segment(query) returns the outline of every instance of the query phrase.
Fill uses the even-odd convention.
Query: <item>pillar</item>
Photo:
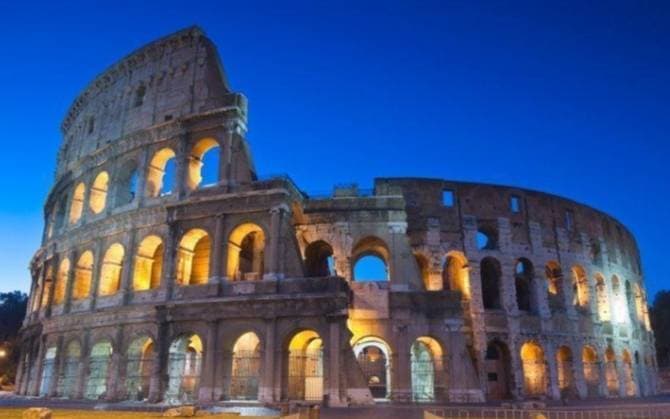
[[[102,240],[98,239],[95,244],[94,253],[94,264],[92,274],[92,281],[89,298],[91,299],[90,310],[94,311],[97,303],[98,293],[103,262],[104,253],[103,244]]]
[[[225,274],[223,272],[223,247],[225,243],[224,231],[225,217],[223,214],[218,214],[216,217],[213,242],[213,248],[209,283],[218,283]]]
[[[33,371],[32,375],[34,378],[30,384],[29,395],[35,396],[39,396],[39,390],[40,386],[42,369],[43,365],[44,357],[46,350],[45,339],[46,341],[46,336],[41,336],[39,339],[39,344],[36,358],[34,362],[34,366],[31,370]]]
[[[62,335],[57,338],[57,346],[56,357],[54,361],[53,373],[49,385],[47,393],[47,397],[55,397],[57,394],[57,385],[62,369],[64,345],[64,339]]]
[[[264,347],[261,373],[259,389],[259,401],[267,403],[271,403],[280,400],[277,396],[281,379],[281,374],[279,374],[279,381],[276,381],[278,367],[275,362],[275,355],[281,353],[281,348],[276,348],[276,318],[265,319],[265,337],[263,341]],[[277,382],[277,388],[274,387]]]
[[[286,209],[282,206],[272,207],[270,211],[270,231],[268,255],[266,272],[263,276],[263,279],[278,279],[280,275],[279,272],[279,254],[281,223],[282,223],[283,213]]]
[[[188,136],[184,133],[179,139],[176,152],[176,191],[177,199],[182,200],[186,192],[186,187],[188,179],[188,171],[189,153],[187,152]]]
[[[338,316],[333,318],[328,318],[329,324],[329,337],[328,352],[329,356],[328,375],[328,405],[331,407],[340,407],[347,406],[346,399],[342,397],[341,373],[343,364],[342,363],[341,328],[346,327],[344,318]]]
[[[91,349],[90,334],[89,330],[84,332],[83,344],[81,350],[81,366],[78,371],[78,375],[75,386],[74,395],[74,399],[81,399],[84,397],[86,385],[86,379],[90,371],[90,351]]]
[[[216,365],[217,343],[218,329],[219,325],[218,321],[210,321],[208,325],[204,358],[204,362],[201,371],[200,384],[198,392],[198,400],[208,402],[213,401],[214,386]]]
[[[119,326],[116,330],[115,343],[114,341],[113,350],[107,375],[106,388],[106,400],[111,401],[121,400],[125,398],[126,366],[126,359],[123,342],[123,327]]]
[[[69,313],[71,307],[72,297],[72,293],[74,282],[75,274],[77,266],[77,254],[75,251],[71,251],[67,254],[70,261],[70,268],[67,275],[66,287],[64,299],[64,308],[63,313]]]
[[[137,234],[136,230],[130,230],[124,251],[124,256],[122,266],[120,289],[122,297],[122,304],[126,305],[131,301],[132,295],[132,283],[134,271],[133,263],[135,259],[136,249],[136,238]]]
[[[547,374],[548,381],[547,384],[547,396],[555,400],[560,400],[560,391],[558,383],[558,372],[556,354],[556,347],[552,344],[546,344],[544,350],[545,361],[547,366],[545,373]]]
[[[573,371],[574,384],[577,396],[581,399],[587,398],[588,394],[587,385],[584,374],[584,367],[581,348],[577,346],[571,348],[573,355],[573,361],[571,366]],[[576,351],[573,349],[577,349]]]
[[[177,226],[174,220],[170,220],[168,223],[168,233],[165,240],[164,253],[162,278],[160,288],[165,290],[165,296],[166,300],[171,299],[175,280],[176,251],[177,245],[176,241],[177,239]]]
[[[411,383],[410,360],[410,342],[408,342],[407,330],[408,326],[404,324],[394,326],[395,334],[396,350],[392,353],[391,370],[392,379],[391,382],[391,399],[396,402],[407,403],[411,401]]]
[[[158,322],[158,328],[155,344],[154,359],[152,365],[149,393],[148,399],[150,403],[156,403],[161,400],[165,381],[164,378],[165,374],[162,372],[167,371],[169,344],[167,340],[167,324],[163,321]]]

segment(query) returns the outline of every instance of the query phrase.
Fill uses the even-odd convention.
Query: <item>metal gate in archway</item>
[[[151,358],[140,356],[127,357],[126,387],[128,400],[137,400],[139,401],[147,399],[149,395],[151,376],[154,361]]]
[[[313,349],[315,350],[297,351],[291,351],[288,361],[288,397],[292,400],[307,400],[320,401],[323,397],[323,349]]]
[[[369,345],[364,347],[357,356],[357,361],[365,378],[373,397],[377,399],[382,399],[388,397],[388,384],[387,375],[388,361],[386,355],[381,349],[376,346]]]
[[[229,399],[234,400],[257,400],[259,388],[261,359],[259,351],[238,351],[233,354],[229,390]]]

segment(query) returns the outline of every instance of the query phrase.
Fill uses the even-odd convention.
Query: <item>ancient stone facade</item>
[[[32,290],[24,328],[17,391],[20,395],[161,402],[255,400],[268,403],[302,399],[337,406],[374,403],[385,398],[395,402],[475,402],[498,399],[615,397],[653,395],[657,389],[653,333],[650,328],[639,255],[633,236],[617,221],[603,213],[564,198],[518,188],[428,179],[376,179],[373,192],[341,185],[328,197],[308,196],[288,178],[258,179],[245,138],[247,114],[246,98],[230,90],[213,44],[195,27],[153,42],[128,56],[97,77],[75,101],[64,120],[55,183],[46,201],[44,241],[32,260]],[[375,280],[363,280],[362,260],[383,266]]]

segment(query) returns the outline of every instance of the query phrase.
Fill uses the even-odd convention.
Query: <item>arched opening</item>
[[[199,384],[203,351],[203,343],[198,335],[193,334],[189,336],[182,336],[175,339],[170,346],[169,350],[168,369],[168,385],[166,390],[165,399],[169,404],[179,404],[191,402],[197,399],[197,395]]]
[[[467,260],[461,252],[450,252],[447,256],[444,264],[442,273],[443,287],[450,290],[460,292],[463,300],[469,300],[471,295],[470,290],[469,268]]]
[[[176,165],[175,152],[169,148],[163,148],[155,153],[151,160],[147,170],[146,189],[147,196],[152,197],[156,197],[171,194],[175,186],[176,174]]]
[[[61,397],[71,398],[75,396],[76,384],[78,378],[81,365],[81,347],[77,341],[70,341],[66,348],[65,358],[63,360],[60,374],[57,386],[57,394]]]
[[[45,274],[42,297],[41,296],[40,308],[44,308],[48,307],[50,303],[49,298],[49,294],[51,289],[54,283],[53,267],[50,262]]]
[[[42,374],[40,383],[39,396],[45,396],[49,395],[49,389],[53,378],[54,378],[57,349],[54,345],[51,347],[47,348],[42,361]]]
[[[114,205],[117,207],[129,204],[134,201],[138,191],[138,186],[137,163],[135,160],[128,160],[119,167],[116,176]]]
[[[625,388],[625,395],[631,397],[636,396],[636,389],[634,377],[634,373],[632,361],[631,356],[628,350],[624,349],[622,354],[623,368],[624,368],[623,372]]]
[[[549,306],[552,312],[559,312],[565,309],[563,281],[563,274],[560,265],[554,261],[549,261],[545,267],[545,274],[547,281],[548,300]]]
[[[305,250],[305,263],[306,273],[308,277],[323,277],[335,275],[335,268],[333,256],[333,249],[326,241],[319,240],[309,244]]]
[[[54,305],[58,305],[63,304],[65,297],[70,268],[70,263],[69,259],[65,258],[60,263],[56,278],[54,293],[54,297],[53,301]]]
[[[258,225],[250,223],[244,223],[235,228],[230,235],[228,247],[228,256],[227,273],[228,277],[234,280],[255,280],[262,279],[264,268],[265,235],[262,229]]]
[[[541,346],[534,342],[525,342],[520,351],[524,378],[524,388],[525,394],[529,397],[538,397],[546,395],[547,385],[546,363],[543,350]]]
[[[487,257],[481,261],[480,266],[481,285],[483,305],[485,309],[501,309],[500,292],[500,286],[501,270],[499,262],[495,258]]]
[[[74,224],[80,220],[82,215],[84,205],[85,193],[85,186],[83,182],[80,182],[75,188],[72,198],[70,208],[69,220],[70,224]]]
[[[113,351],[111,343],[107,341],[97,342],[92,348],[89,359],[89,372],[85,392],[85,398],[93,400],[102,399],[106,397],[109,367]]]
[[[352,256],[352,280],[363,282],[374,281],[389,281],[390,277],[388,266],[388,262],[390,259],[390,253],[385,243],[380,239],[376,237],[367,237],[360,240],[353,249]]]
[[[89,205],[90,209],[94,214],[98,214],[102,212],[106,205],[108,189],[109,180],[109,176],[106,171],[102,171],[95,178],[90,190]]]
[[[572,274],[573,300],[573,305],[582,308],[587,308],[589,305],[589,291],[588,278],[584,269],[578,265],[574,265],[571,270]]]
[[[609,306],[607,286],[606,286],[604,277],[600,274],[595,274],[596,290],[596,297],[597,303],[598,319],[601,321],[610,321],[610,310]]]
[[[67,200],[64,196],[59,202],[56,210],[54,223],[56,231],[62,229],[66,222],[67,212]]]
[[[160,237],[153,235],[149,235],[142,240],[137,249],[137,253],[135,257],[135,263],[133,279],[133,289],[136,291],[155,289],[159,287],[161,280],[163,260],[163,245]]]
[[[556,355],[559,389],[560,393],[561,391],[562,398],[571,398],[576,395],[573,371],[573,358],[571,349],[565,345],[558,348]]]
[[[430,278],[430,274],[429,263],[428,258],[422,254],[418,253],[414,253],[414,256],[421,280],[424,286],[424,289],[428,291],[438,291],[443,289],[441,284],[431,284]]]
[[[596,397],[600,394],[598,390],[600,381],[600,367],[596,351],[590,346],[584,346],[582,353],[584,376],[586,384],[588,397]]]
[[[102,261],[102,265],[100,273],[100,279],[98,293],[101,296],[107,296],[112,295],[119,291],[120,287],[120,281],[124,255],[125,251],[122,245],[118,243],[115,243],[108,247],[105,253]]]
[[[126,389],[127,393],[126,398],[129,400],[144,400],[149,397],[151,374],[155,358],[154,341],[149,337],[145,336],[134,339],[129,346],[127,351],[126,370]]]
[[[617,369],[616,362],[616,357],[614,351],[612,347],[608,347],[605,353],[605,370],[607,389],[609,396],[615,396],[619,394],[619,382]]]
[[[640,324],[644,324],[645,320],[645,312],[646,308],[645,299],[639,285],[636,283],[634,284],[635,306],[635,310],[637,317],[637,319]]]
[[[359,365],[374,399],[385,399],[389,398],[391,389],[391,352],[387,343],[379,338],[373,337],[366,337],[361,339],[354,345],[353,349]]]
[[[430,337],[419,337],[413,344],[410,351],[411,382],[412,386],[412,400],[416,402],[430,402],[435,401],[437,384],[436,379],[437,375],[442,369],[442,365],[443,355],[441,345],[434,339]]]
[[[72,296],[73,300],[80,300],[88,298],[90,295],[92,280],[93,267],[94,261],[92,251],[85,251],[80,257],[77,263],[75,270],[74,282],[72,290]]]
[[[534,271],[532,263],[527,258],[519,258],[515,265],[515,281],[516,299],[518,310],[534,313],[537,313],[537,305],[535,301],[533,290],[533,285]]]
[[[321,401],[323,398],[323,343],[321,338],[315,331],[309,330],[305,330],[295,334],[288,344],[288,353],[286,381],[287,396],[289,400],[306,400]]]
[[[232,400],[257,400],[258,396],[261,366],[260,340],[256,334],[252,332],[247,332],[240,336],[236,341],[233,348],[231,372],[228,397]]]
[[[495,340],[488,344],[486,352],[485,363],[485,367],[487,378],[487,400],[501,400],[511,398],[511,391],[512,383],[510,371],[511,360],[508,347],[502,342]]]
[[[181,239],[177,253],[176,280],[179,285],[199,285],[206,284],[209,279],[209,271],[211,248],[211,241],[207,232],[201,229],[190,229]]]
[[[482,227],[478,229],[475,237],[476,245],[478,250],[494,250],[498,248],[498,239],[497,230],[492,227]]]
[[[189,189],[193,190],[198,188],[216,185],[219,181],[219,161],[220,149],[219,144],[214,138],[206,138],[201,140],[193,147],[189,161],[188,176],[188,183]]]
[[[621,287],[621,283],[619,279],[616,275],[613,275],[611,280],[612,288],[612,294],[613,316],[616,323],[625,323],[628,318],[627,310],[627,306],[623,299],[623,293]]]

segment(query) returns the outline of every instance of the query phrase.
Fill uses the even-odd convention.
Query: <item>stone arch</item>
[[[628,349],[624,349],[622,353],[623,374],[625,394],[627,396],[632,397],[636,396],[636,388],[634,374],[634,369],[631,356]]]
[[[498,309],[502,308],[500,292],[502,273],[499,261],[492,257],[485,257],[480,263],[480,272],[482,295],[482,300],[484,309]]]
[[[442,371],[442,361],[444,357],[442,347],[436,339],[428,336],[423,336],[416,339],[413,343],[410,350],[410,365],[412,396],[412,400],[416,402],[431,402],[436,400],[437,377]]]
[[[565,310],[565,292],[563,282],[563,275],[562,270],[558,262],[554,261],[549,261],[545,266],[545,274],[547,281],[547,295],[549,306],[552,312],[559,312]]]
[[[518,310],[534,313],[538,313],[538,305],[535,297],[534,288],[534,270],[532,262],[526,258],[518,258],[515,264],[515,286],[517,306]]]
[[[156,289],[160,286],[163,263],[163,242],[161,238],[155,235],[148,235],[138,245],[135,257],[135,262],[133,278],[133,290],[138,291]]]
[[[634,291],[635,305],[635,309],[637,320],[640,324],[644,325],[645,319],[646,304],[644,296],[640,286],[637,282],[633,284]]]
[[[114,243],[108,247],[103,257],[102,264],[100,272],[100,276],[98,292],[99,296],[107,296],[112,295],[119,291],[120,288],[121,274],[125,252],[124,247],[119,243]]]
[[[368,236],[360,239],[353,248],[352,253],[352,267],[351,278],[356,281],[389,281],[391,277],[390,267],[390,252],[385,242],[381,239],[375,236]],[[372,266],[371,272],[367,274],[365,267],[363,267],[367,264]],[[362,276],[374,276],[374,278],[365,278]]]
[[[61,397],[72,398],[75,396],[76,386],[77,380],[79,376],[81,365],[81,345],[78,340],[72,338],[65,347],[65,354],[62,364],[57,386],[57,395]]]
[[[109,182],[109,174],[105,171],[101,171],[95,178],[90,189],[89,204],[90,210],[95,214],[100,214],[106,207]]]
[[[155,152],[151,160],[147,169],[146,182],[146,194],[150,197],[156,197],[172,193],[177,181],[171,182],[165,182],[166,172],[168,175],[168,181],[172,181],[169,177],[173,170],[176,170],[176,153],[170,148],[166,147]]]
[[[596,350],[591,345],[584,345],[582,353],[583,372],[586,384],[587,392],[587,397],[596,397],[599,395],[600,373],[600,366]]]
[[[211,240],[209,235],[205,230],[196,228],[188,231],[183,235],[177,251],[176,280],[179,285],[199,285],[206,284],[209,279],[209,274],[211,250]]]
[[[510,368],[511,364],[511,356],[507,345],[498,339],[494,339],[488,343],[485,358],[485,370],[487,378],[487,400],[502,400],[512,398],[511,390],[513,386],[513,382]]]
[[[81,300],[90,297],[92,281],[94,260],[93,254],[89,249],[81,254],[77,262],[75,269],[74,281],[72,289],[72,300]]]
[[[84,396],[88,399],[95,400],[102,399],[107,396],[108,386],[108,379],[109,369],[113,352],[113,347],[111,341],[104,339],[94,344],[90,351],[88,366],[88,374]]]
[[[543,348],[535,341],[527,341],[521,346],[520,355],[522,364],[524,380],[524,392],[529,397],[538,397],[545,396],[547,392],[547,385],[548,383],[545,357]]]
[[[460,292],[463,300],[470,300],[471,293],[469,271],[469,267],[467,259],[463,253],[458,251],[452,251],[448,253],[444,264],[442,273],[443,287],[450,290]]]
[[[77,185],[74,190],[71,200],[69,218],[69,224],[75,224],[80,220],[82,216],[84,205],[85,196],[86,188],[84,183],[80,181]]]
[[[168,371],[168,381],[164,399],[171,404],[181,404],[195,401],[197,398],[199,386],[202,363],[204,349],[202,339],[196,334],[189,334],[177,336],[172,342],[169,348]]]
[[[65,297],[70,268],[70,262],[68,258],[65,258],[60,262],[56,277],[53,304],[58,305],[63,304]]]
[[[145,335],[134,338],[129,345],[126,354],[126,381],[125,386],[127,394],[125,399],[132,400],[146,400],[149,396],[152,370],[156,359],[156,351],[154,341],[151,337]]]
[[[304,400],[321,401],[323,397],[324,374],[323,357],[323,342],[321,336],[315,331],[311,329],[303,329],[293,333],[287,345],[287,356],[283,376],[283,386],[286,390],[286,397],[290,400]]]
[[[443,289],[439,283],[439,286],[432,286],[430,279],[430,263],[428,258],[424,255],[418,252],[414,252],[414,256],[416,263],[421,279],[422,284],[424,285],[424,289],[428,291],[437,291]]]
[[[41,299],[40,303],[40,307],[44,309],[49,306],[50,302],[49,290],[51,290],[54,284],[54,271],[52,263],[48,262],[45,273],[44,277],[43,290]]]
[[[611,318],[610,315],[609,299],[608,295],[607,286],[603,275],[598,272],[595,276],[596,297],[598,317],[599,321],[610,321]]]
[[[231,400],[258,400],[262,361],[261,358],[261,342],[257,334],[251,330],[240,335],[235,341],[232,351],[230,378],[228,386],[227,398]]]
[[[392,387],[391,364],[392,354],[390,345],[384,340],[376,336],[366,336],[357,340],[353,346],[353,350],[359,365],[363,373],[373,398],[378,399],[389,399]]]
[[[572,350],[567,346],[564,345],[559,347],[556,353],[556,357],[558,378],[559,391],[561,392],[562,398],[570,398],[576,396],[576,391],[575,380],[573,372],[573,357]]]
[[[215,185],[220,181],[219,172],[220,156],[220,146],[217,140],[211,137],[207,137],[200,140],[192,147],[188,165],[187,185],[191,191],[203,187]],[[213,178],[203,177],[203,170],[206,164],[214,164],[216,167],[215,175]],[[216,157],[213,161],[209,161],[211,157]]]
[[[309,277],[322,277],[335,275],[335,266],[333,256],[334,252],[332,246],[323,240],[318,240],[309,244],[305,249],[305,263],[306,275]]]
[[[605,352],[605,374],[607,391],[610,396],[615,396],[619,394],[619,379],[617,369],[615,352],[610,345]]]
[[[135,159],[130,159],[120,165],[115,176],[116,179],[114,187],[114,206],[119,207],[133,202],[138,194],[138,173],[137,175],[138,167]]]
[[[264,258],[266,239],[266,235],[263,229],[256,224],[250,222],[246,222],[237,226],[229,235],[228,249],[227,276],[234,280],[261,280],[264,272]]]
[[[40,396],[48,396],[49,394],[51,384],[54,377],[56,364],[57,348],[56,346],[49,346],[46,350],[44,354],[42,361],[41,359],[42,365],[39,393]]]
[[[583,267],[579,265],[574,265],[571,270],[572,276],[573,298],[573,305],[582,308],[587,308],[589,305],[590,294],[588,280],[586,273]]]

